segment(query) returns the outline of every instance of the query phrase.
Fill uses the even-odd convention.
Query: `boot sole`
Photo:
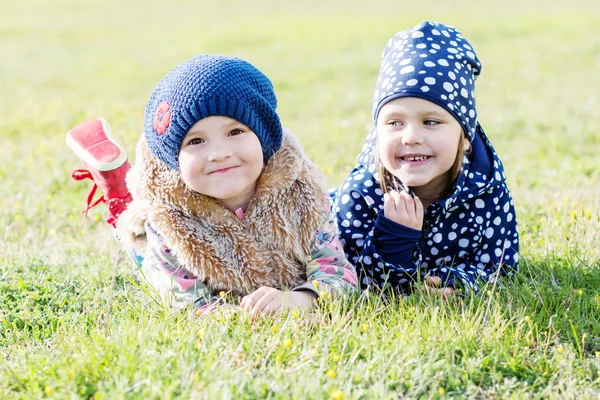
[[[127,153],[123,147],[113,138],[109,123],[102,118],[97,118],[80,124],[69,131],[66,136],[66,140],[67,144],[78,157],[86,164],[90,167],[102,172],[107,172],[120,168],[127,160]]]

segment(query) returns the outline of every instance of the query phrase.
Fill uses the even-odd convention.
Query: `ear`
[[[463,144],[463,149],[465,154],[469,154],[471,150],[471,144],[467,137],[464,137]]]

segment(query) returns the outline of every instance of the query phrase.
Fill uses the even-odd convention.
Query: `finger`
[[[398,192],[396,191],[392,191],[394,192],[390,192],[391,195],[394,200],[395,206],[396,211],[403,215],[405,215],[407,211],[406,202],[404,196],[402,195]]]
[[[415,219],[416,210],[415,209],[415,203],[413,199],[407,192],[403,191],[401,194],[405,202],[407,211],[407,216],[411,218],[411,219]]]
[[[274,301],[278,296],[276,289],[273,290],[266,294],[257,301],[252,309],[251,313],[252,317],[255,317],[262,313],[265,313],[270,310],[268,308],[270,303]]]
[[[436,276],[426,276],[425,279],[425,283],[430,286],[434,287],[438,287],[441,286],[442,282],[441,278],[440,278]]]
[[[251,319],[255,320],[262,315],[268,315],[273,316],[277,315],[280,311],[281,307],[281,300],[278,296],[274,295],[267,295],[260,300],[258,304],[254,307],[251,313]]]
[[[243,297],[240,303],[239,308],[244,309],[245,303],[247,302],[247,298],[250,296],[247,295]]]
[[[423,285],[421,289],[422,293],[423,293],[426,295],[431,295],[435,294],[435,293],[437,289],[431,287],[426,285]]]
[[[416,196],[414,197],[416,216],[421,223],[422,223],[423,218],[424,214],[424,209],[423,204],[420,199],[420,198]]]
[[[443,297],[446,299],[455,295],[455,291],[454,288],[450,287],[447,287],[442,289],[441,288]]]
[[[441,296],[442,294],[443,289],[440,289],[426,285],[422,287],[422,291],[426,294],[430,296]]]
[[[243,297],[240,303],[239,307],[242,308],[250,301],[252,301],[252,295],[254,292],[251,293]]]
[[[257,302],[264,296],[269,288],[267,287],[261,287],[249,295],[245,296],[244,300],[243,301],[244,304],[239,306],[244,310],[249,311],[251,311],[256,303]]]
[[[422,290],[425,294],[430,295],[440,296],[445,299],[452,297],[456,294],[453,288],[449,287],[442,288],[440,289],[432,287],[426,286],[424,286]]]
[[[392,198],[388,192],[384,193],[384,215],[388,217],[395,211],[395,204]]]

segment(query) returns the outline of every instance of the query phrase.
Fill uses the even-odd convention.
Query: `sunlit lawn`
[[[600,7],[596,1],[458,2],[326,1],[292,2],[242,1],[0,1],[0,299],[0,398],[290,398],[444,398],[596,398],[600,396],[600,271],[599,255],[600,51]],[[296,315],[251,324],[244,316],[195,318],[189,314],[171,312],[144,293],[103,219],[104,209],[97,208],[88,220],[79,214],[90,186],[69,181],[69,171],[80,165],[64,144],[64,135],[73,125],[96,116],[106,117],[131,153],[140,134],[145,102],[156,82],[176,64],[202,52],[237,55],[252,62],[274,80],[282,121],[299,136],[309,157],[321,167],[329,185],[338,186],[349,171],[367,133],[380,53],[390,36],[427,18],[456,25],[475,47],[484,67],[476,88],[480,120],[503,161],[516,204],[521,237],[521,272],[509,288],[485,290],[479,297],[449,304],[417,295],[385,302],[373,295],[323,305],[323,325],[308,327]]]

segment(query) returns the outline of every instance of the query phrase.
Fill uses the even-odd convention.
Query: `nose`
[[[402,131],[402,144],[406,146],[410,146],[423,144],[424,138],[423,131],[422,133],[421,127],[415,124],[408,124]]]
[[[232,156],[232,151],[230,147],[222,141],[218,141],[220,142],[215,142],[211,143],[211,146],[208,155],[208,160],[211,162],[219,162],[224,160]]]

